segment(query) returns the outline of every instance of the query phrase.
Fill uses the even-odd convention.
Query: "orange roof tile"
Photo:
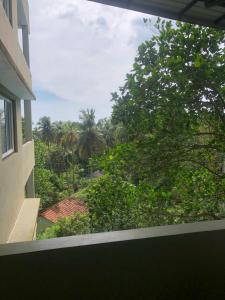
[[[82,201],[74,199],[75,198],[68,198],[70,199],[65,199],[57,203],[49,208],[45,211],[39,215],[49,220],[54,223],[56,223],[59,219],[70,216],[77,212],[87,212],[88,210],[86,206]]]

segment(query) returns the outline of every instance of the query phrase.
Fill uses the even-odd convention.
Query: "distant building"
[[[89,177],[92,178],[96,178],[100,177],[104,175],[103,171],[98,170],[96,171],[92,173],[91,173]]]
[[[83,213],[88,211],[87,207],[83,201],[78,200],[74,198],[69,198],[61,201],[52,206],[40,214],[39,218],[38,219],[38,232],[41,232],[46,229],[46,228],[51,226],[58,221],[63,218],[71,216],[75,213],[78,212]]]

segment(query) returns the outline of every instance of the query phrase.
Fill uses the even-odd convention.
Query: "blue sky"
[[[110,116],[111,110],[111,93],[117,90],[123,84],[126,73],[130,71],[136,54],[138,45],[145,40],[151,38],[152,30],[143,22],[144,14],[121,9],[83,0],[30,0],[30,11],[31,33],[30,37],[31,65],[33,80],[33,89],[38,99],[33,104],[33,119],[35,124],[40,117],[45,115],[50,116],[52,120],[78,120],[80,109],[95,108],[97,119]]]

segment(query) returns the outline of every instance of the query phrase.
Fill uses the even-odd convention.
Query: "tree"
[[[92,109],[88,109],[86,110],[81,110],[81,114],[80,114],[79,118],[81,122],[81,128],[84,129],[90,129],[94,127],[95,127],[95,111]]]
[[[59,175],[65,172],[70,168],[71,154],[66,151],[61,145],[55,145],[51,147],[51,149],[48,154],[48,160],[46,164],[48,168],[52,170],[54,172]]]
[[[101,133],[104,139],[107,146],[107,147],[112,148],[118,144],[123,143],[125,143],[127,140],[127,133],[125,128],[122,124],[122,123],[115,124],[113,123],[111,118],[107,119],[108,118],[103,118],[105,119],[100,119],[97,124],[97,127],[98,129]]]
[[[41,210],[49,206],[58,201],[62,197],[66,196],[68,192],[70,192],[68,188],[63,190],[65,187],[61,179],[56,172],[57,166],[56,166],[59,159],[58,155],[55,154],[56,149],[53,147],[50,152],[47,145],[39,139],[35,139],[35,163],[36,163],[34,171],[34,176],[36,191],[36,196],[41,198],[40,210]],[[54,168],[50,169],[50,165],[54,165]]]
[[[57,121],[53,123],[52,126],[54,134],[54,142],[58,145],[62,144],[61,143],[61,141],[63,137],[66,130],[65,131],[65,126],[64,122],[60,121]]]
[[[36,196],[41,198],[40,210],[42,210],[46,208],[56,202],[57,198],[56,197],[55,191],[55,187],[53,182],[52,179],[54,175],[50,170],[43,168],[35,168],[35,182],[36,192]]]
[[[221,168],[225,151],[224,137],[225,121],[224,111],[225,107],[224,97],[225,93],[225,71],[224,66],[225,60],[224,47],[225,37],[224,32],[212,29],[179,22],[174,26],[172,22],[159,20],[156,25],[159,34],[139,46],[138,53],[133,66],[133,70],[127,76],[125,85],[120,88],[120,94],[114,93],[112,98],[114,102],[113,111],[113,121],[117,123],[121,122],[128,132],[130,141],[135,144],[137,156],[133,163],[144,168],[149,179],[155,177],[156,186],[166,185],[169,181],[173,183],[177,173],[188,165],[199,168],[203,168],[218,178],[222,178]]]
[[[68,129],[63,135],[61,139],[61,145],[66,149],[74,153],[76,149],[76,147],[78,140],[78,132],[72,128]]]
[[[76,190],[75,185],[75,169],[77,160],[77,156],[76,154],[77,150],[78,136],[78,132],[71,127],[67,132],[65,132],[61,140],[61,144],[67,153],[67,158],[71,168],[72,168],[72,175],[73,185],[73,189]]]
[[[65,134],[69,131],[74,131],[74,132],[79,130],[80,126],[81,125],[77,122],[65,121],[67,122],[60,121],[56,121],[52,123],[53,130],[54,134],[54,142],[58,145],[60,145]]]
[[[35,166],[38,168],[45,168],[47,167],[48,153],[48,148],[45,143],[38,139],[35,139]]]
[[[225,134],[225,68],[224,33],[211,28],[206,28],[177,22],[177,24],[159,19],[156,25],[159,34],[139,46],[138,53],[131,72],[127,74],[125,83],[118,92],[112,94],[113,106],[112,118],[101,120],[96,125],[94,109],[82,111],[78,128],[78,142],[74,141],[72,136],[68,136],[69,149],[75,149],[83,166],[87,167],[87,162],[92,169],[103,171],[100,177],[86,185],[79,192],[88,206],[89,228],[90,232],[109,231],[167,224],[220,219],[225,217],[225,176],[224,172]],[[64,231],[58,225],[52,229],[54,236],[63,235]],[[71,232],[71,220],[66,221],[66,232]],[[68,127],[65,132],[69,133]],[[64,132],[63,137],[67,139]]]
[[[135,201],[135,186],[126,181],[124,181],[119,177],[107,175],[102,177],[88,189],[87,195],[87,199],[89,208],[91,224],[92,231],[95,232],[108,231],[126,229],[134,227],[132,223],[131,211]]]
[[[113,124],[122,124],[128,133],[126,143],[120,144],[113,149],[109,149],[103,156],[90,161],[98,169],[102,169],[107,176],[116,178],[136,186],[134,196],[136,205],[132,206],[131,213],[127,212],[134,227],[138,226],[167,224],[224,218],[225,213],[224,206],[225,197],[224,186],[225,179],[222,169],[225,151],[224,136],[224,98],[225,92],[224,83],[225,75],[224,64],[225,60],[224,43],[224,33],[216,30],[177,22],[176,27],[170,22],[158,20],[157,27],[159,34],[140,46],[132,71],[128,74],[125,85],[120,88],[120,93],[114,93],[112,97],[114,102],[113,111]],[[111,219],[110,214],[106,213],[103,199],[109,199],[108,207],[112,202],[112,189],[117,196],[117,187],[113,185],[110,178],[105,182],[101,182],[101,186],[95,186],[91,195],[91,203],[102,202],[98,207],[96,222],[104,217],[103,228],[107,218]],[[119,221],[124,218],[120,214]],[[120,222],[119,228],[123,227]],[[121,200],[123,195],[119,194]],[[145,216],[139,221],[141,216]]]
[[[53,141],[54,137],[54,133],[50,117],[45,116],[41,118],[40,119],[37,124],[38,125],[37,130],[39,134],[41,139],[49,146],[52,141]]]
[[[78,154],[81,160],[86,161],[94,154],[98,154],[101,153],[104,148],[105,145],[104,140],[102,135],[97,128],[95,122],[95,118],[94,111],[92,108],[91,110],[81,111],[80,120],[82,121],[80,127],[81,125],[81,129],[79,133],[79,138],[77,148],[78,146]]]
[[[103,137],[107,146],[109,147],[113,147],[115,145],[116,139],[115,132],[116,128],[112,123],[110,119],[105,118],[98,121],[97,126],[97,127],[102,134]]]

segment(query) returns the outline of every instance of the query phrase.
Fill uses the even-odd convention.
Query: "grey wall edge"
[[[131,240],[146,239],[168,236],[179,235],[212,231],[225,230],[225,220],[219,220],[217,221],[209,221],[194,223],[190,223],[174,225],[160,226],[138,229],[128,230],[90,234],[66,237],[62,238],[56,238],[52,239],[8,244],[0,244],[0,256],[4,256],[9,255],[43,251],[65,248],[78,247],[99,244],[127,241]]]

